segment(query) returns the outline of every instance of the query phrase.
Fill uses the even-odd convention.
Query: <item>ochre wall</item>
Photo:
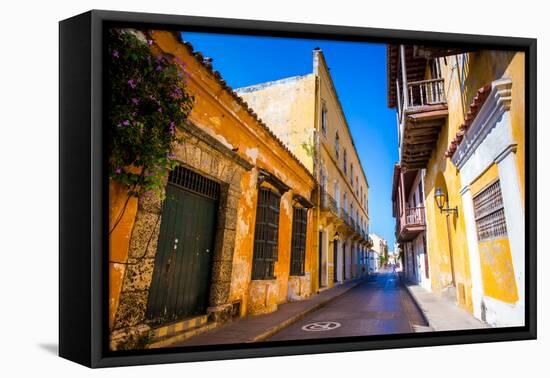
[[[242,193],[238,199],[237,222],[229,298],[231,302],[241,300],[241,315],[249,313],[249,308],[259,307],[266,302],[265,298],[257,298],[258,303],[250,303],[250,282],[257,195],[258,168],[265,169],[291,188],[281,203],[281,214],[279,236],[279,262],[276,267],[278,295],[273,299],[277,304],[286,301],[289,268],[290,236],[289,202],[293,193],[310,199],[316,181],[303,165],[264,127],[257,120],[220,82],[177,38],[172,32],[156,31],[152,33],[156,49],[177,57],[182,63],[187,74],[186,81],[186,90],[196,98],[189,121],[219,141],[255,167],[241,176],[240,182]],[[119,233],[111,235],[111,250],[113,254],[125,253],[121,244],[127,245],[131,234],[132,224],[136,210],[125,215],[129,221],[120,229]],[[118,284],[123,273],[114,264],[111,268],[111,287],[113,307],[116,308]],[[123,196],[111,185],[110,192],[112,217]],[[312,242],[307,242],[307,256],[311,256]],[[307,264],[305,269],[312,269],[315,265]]]
[[[109,238],[109,328],[113,327],[116,311],[119,301],[125,270],[125,264],[128,259],[128,254],[131,235],[137,212],[137,197],[129,197],[123,185],[116,182],[109,181],[109,229],[110,233]]]

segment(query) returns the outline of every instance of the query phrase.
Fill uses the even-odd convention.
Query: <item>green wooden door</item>
[[[147,314],[148,318],[163,323],[205,313],[208,302],[210,283],[210,276],[214,243],[214,233],[218,207],[219,185],[186,169],[187,180],[179,179],[171,174],[170,181],[167,186],[152,282],[149,294]],[[205,188],[216,188],[205,192]]]

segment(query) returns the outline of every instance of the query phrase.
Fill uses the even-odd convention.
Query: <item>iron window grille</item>
[[[482,241],[499,238],[506,237],[507,235],[506,221],[504,211],[504,207],[499,179],[484,189],[473,198],[474,206],[474,213],[476,224],[478,241]]]
[[[253,260],[252,279],[274,279],[274,265],[278,258],[278,233],[280,200],[280,195],[271,189],[260,187],[258,195],[258,200],[255,230]]]
[[[220,196],[220,184],[197,173],[187,168],[178,165],[177,167],[170,171],[168,181],[169,183],[191,192],[214,200],[218,200]]]
[[[305,252],[306,246],[307,224],[307,209],[304,208],[294,207],[293,216],[293,220],[291,250],[291,259],[290,274],[296,276],[301,276],[305,274]]]

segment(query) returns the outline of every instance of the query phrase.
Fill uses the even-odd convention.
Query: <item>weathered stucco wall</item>
[[[293,152],[309,171],[313,173],[313,155],[315,107],[315,78],[313,74],[299,76],[237,89],[237,93],[254,109],[262,119],[281,140]]]
[[[228,314],[234,302],[240,301],[240,314],[244,315],[272,300],[277,304],[286,301],[288,281],[293,193],[309,199],[316,183],[309,171],[275,136],[257,117],[208,66],[171,32],[156,31],[152,34],[154,50],[174,56],[186,73],[186,90],[196,99],[187,125],[180,125],[176,133],[184,139],[175,149],[176,159],[199,173],[220,182],[223,190],[218,215],[209,304],[213,314]],[[152,198],[141,198],[138,211],[127,212],[116,233],[111,234],[111,259],[122,258],[127,253],[130,264],[123,273],[116,264],[111,266],[112,320],[116,331],[111,335],[112,347],[125,348],[131,340],[135,345],[148,329],[145,313],[156,251],[161,210],[160,201]],[[279,234],[279,262],[276,267],[275,288],[263,296],[254,294],[261,285],[250,283],[259,169],[263,169],[291,188],[282,198]],[[124,196],[119,189],[111,185],[110,192],[112,220]],[[312,242],[307,242],[306,256],[312,257]],[[307,263],[308,275],[315,265]],[[137,207],[137,200],[133,199],[130,206]],[[121,292],[119,300],[115,294]],[[217,320],[224,320],[222,315]]]
[[[517,143],[516,159],[522,195],[524,195],[524,68],[524,54],[504,51],[480,51],[440,59],[442,75],[444,77],[449,113],[447,122],[442,129],[436,147],[428,164],[425,180],[426,212],[427,227],[429,231],[428,245],[432,287],[434,291],[440,292],[451,283],[451,265],[448,235],[446,223],[446,215],[439,212],[435,203],[434,192],[436,187],[446,188],[451,208],[458,205],[458,217],[450,215],[450,242],[452,246],[453,260],[457,283],[457,300],[462,307],[472,311],[472,285],[466,229],[464,221],[462,187],[460,173],[450,160],[443,155],[461,125],[472,101],[479,88],[501,78],[511,78],[513,95],[510,111],[513,137]],[[509,247],[506,242],[480,243],[483,284],[486,294],[509,300],[515,297],[515,288],[511,281],[513,274],[510,266]],[[480,177],[478,182],[470,188],[474,196],[483,184],[495,179],[496,170],[489,170]],[[495,248],[503,253],[494,254]],[[460,284],[465,288],[462,296]],[[500,256],[496,261],[489,257]]]

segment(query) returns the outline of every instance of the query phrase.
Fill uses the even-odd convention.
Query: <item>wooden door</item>
[[[149,293],[147,313],[148,318],[163,323],[206,313],[210,286],[210,278],[219,193],[219,184],[185,168],[177,168],[171,173],[166,192],[152,282]]]

